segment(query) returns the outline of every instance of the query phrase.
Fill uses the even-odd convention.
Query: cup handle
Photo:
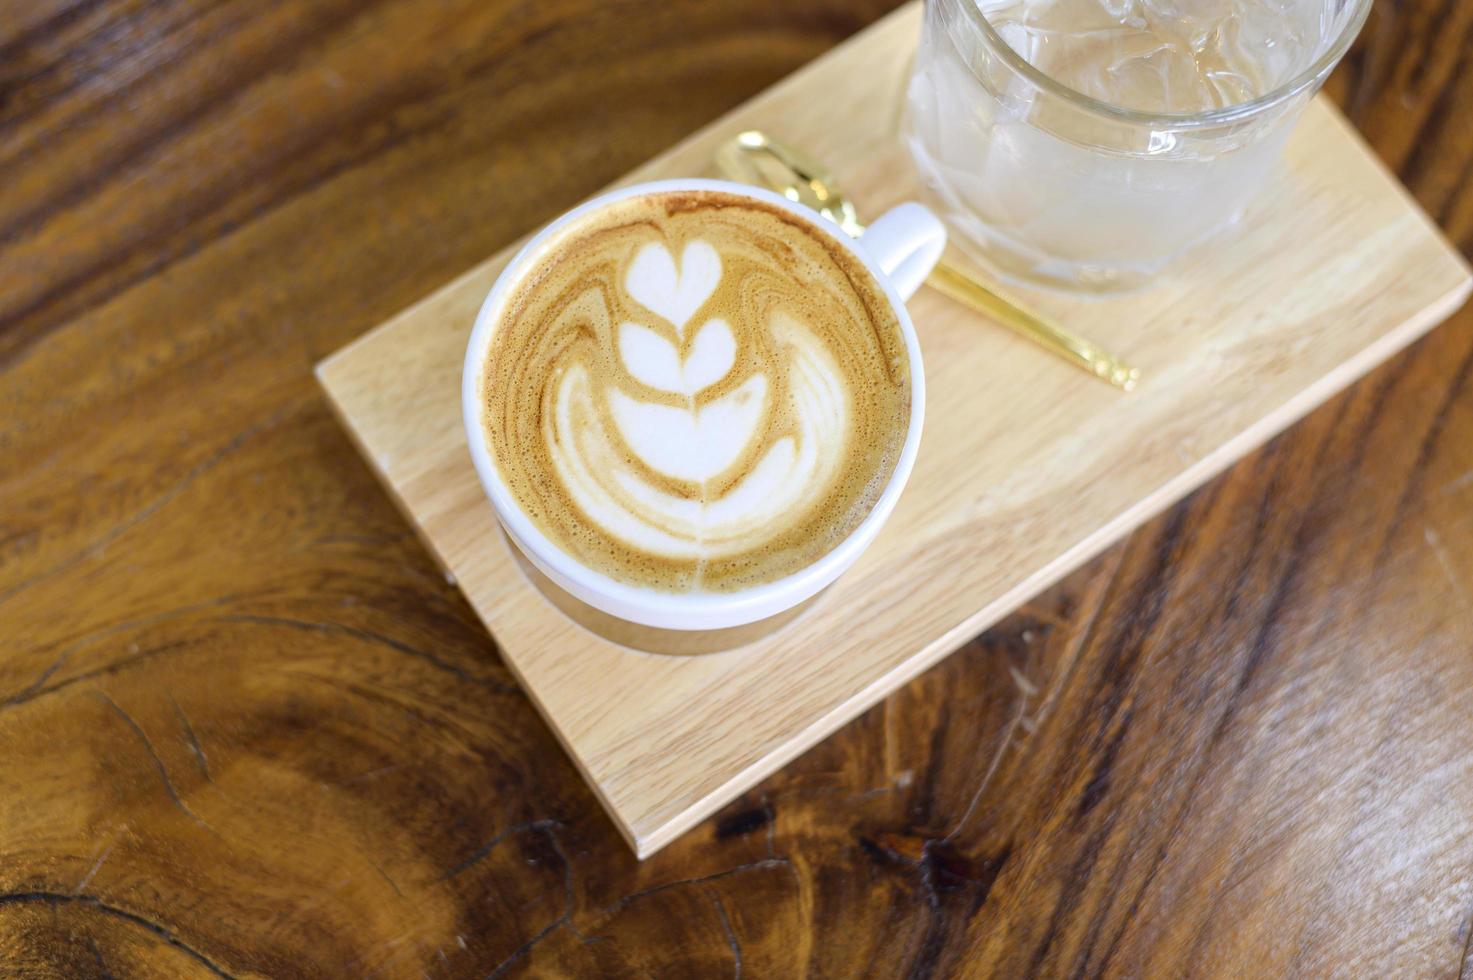
[[[946,230],[941,221],[929,210],[920,204],[909,202],[894,207],[869,225],[858,241],[862,248],[879,266],[903,300],[908,300],[920,286],[939,260],[946,242]]]

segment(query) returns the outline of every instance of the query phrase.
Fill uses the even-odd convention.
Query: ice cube
[[[1117,106],[1149,112],[1193,113],[1253,100],[1290,80],[1313,62],[1338,26],[1336,14],[1345,0],[980,0],[979,8],[1008,45],[1032,65],[1073,90]]]

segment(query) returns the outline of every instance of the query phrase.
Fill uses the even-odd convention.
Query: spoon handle
[[[1138,370],[1065,328],[1027,311],[982,284],[943,258],[926,279],[928,285],[1042,346],[1110,384],[1125,391],[1133,390],[1139,378]]]
[[[767,187],[822,214],[852,237],[865,231],[852,203],[839,192],[834,178],[824,166],[759,130],[748,130],[720,147],[714,157],[718,170],[729,179]],[[944,256],[925,280],[929,285],[1122,390],[1132,391],[1140,377],[1137,370],[1085,339],[1026,310],[947,262]]]

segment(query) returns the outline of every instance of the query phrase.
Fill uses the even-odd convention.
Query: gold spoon
[[[832,174],[820,164],[805,157],[800,152],[756,130],[748,130],[722,146],[714,157],[718,168],[727,179],[764,186],[823,215],[852,237],[865,231],[852,202],[843,196]],[[1029,312],[942,258],[928,277],[927,283],[946,295],[983,314],[1124,391],[1134,389],[1140,372],[1087,340],[1057,324]]]

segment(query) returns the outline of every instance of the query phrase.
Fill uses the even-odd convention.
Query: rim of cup
[[[889,279],[859,243],[818,214],[765,189],[714,179],[692,178],[644,182],[599,194],[561,215],[536,233],[506,264],[480,308],[469,341],[462,372],[462,415],[474,468],[504,530],[527,558],[554,582],[580,600],[611,615],[641,625],[674,630],[708,630],[740,626],[774,616],[810,598],[837,578],[871,542],[893,509],[912,471],[920,442],[925,402],[924,374],[918,339],[906,306]],[[739,195],[774,205],[799,218],[856,256],[878,283],[894,309],[909,359],[912,397],[906,437],[893,471],[869,512],[843,540],[811,564],[783,578],[728,592],[667,592],[623,582],[585,566],[544,534],[524,513],[497,470],[482,423],[481,374],[503,304],[553,239],[589,214],[621,200],[653,194],[702,189]]]
[[[1374,0],[1343,0],[1335,15],[1343,17],[1336,32],[1314,59],[1293,76],[1261,96],[1242,102],[1199,112],[1173,113],[1130,109],[1083,93],[1059,81],[1033,65],[1009,45],[976,4],[965,0],[957,5],[992,55],[1003,61],[1011,71],[1039,90],[1081,108],[1097,117],[1123,124],[1167,131],[1207,130],[1234,125],[1254,118],[1294,98],[1307,90],[1316,90],[1349,50],[1367,19]],[[967,69],[976,75],[977,69],[970,64]]]

